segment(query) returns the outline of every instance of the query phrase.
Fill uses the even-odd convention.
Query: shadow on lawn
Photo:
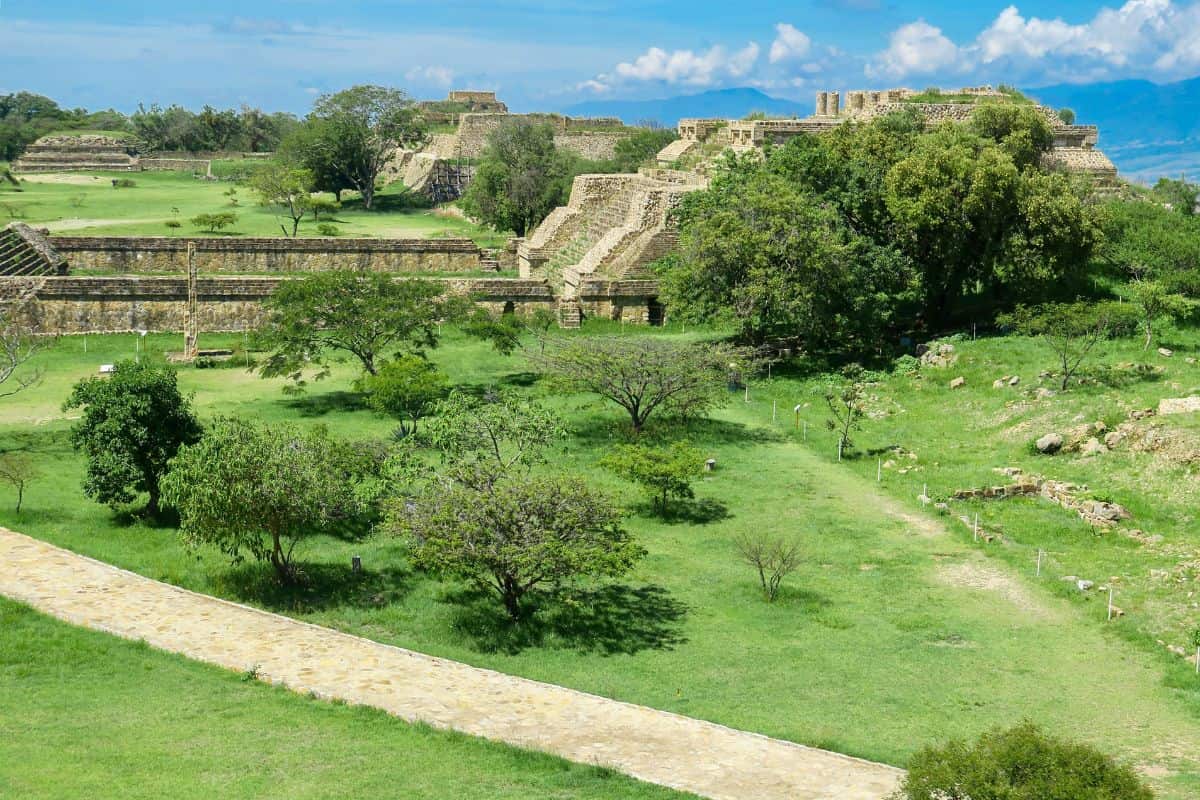
[[[631,654],[650,649],[670,649],[687,641],[679,631],[679,625],[688,611],[687,606],[676,600],[662,587],[652,585],[637,587],[620,584],[612,584],[590,589],[572,588],[538,593],[527,600],[525,617],[515,624],[508,618],[496,596],[477,589],[462,589],[448,593],[444,598],[457,606],[452,616],[452,626],[482,652],[516,655],[529,648],[544,647],[576,650],[583,653]]]
[[[680,524],[701,525],[728,519],[731,517],[727,506],[721,502],[707,497],[696,500],[673,500],[667,504],[665,512],[661,512],[653,502],[645,501],[632,506],[631,510],[639,516],[656,519],[667,524]]]
[[[377,608],[396,603],[406,595],[412,584],[410,570],[391,568],[354,573],[349,564],[300,563],[301,579],[293,585],[282,584],[268,565],[253,563],[238,567],[216,578],[219,589],[240,600],[278,612],[303,613],[342,607]]]
[[[316,417],[338,412],[352,412],[366,409],[364,398],[360,393],[349,391],[332,391],[319,394],[304,394],[279,401],[290,409],[305,417]]]

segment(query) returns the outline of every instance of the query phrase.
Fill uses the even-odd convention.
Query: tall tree
[[[133,502],[141,491],[148,494],[147,512],[153,516],[160,512],[160,480],[179,448],[199,440],[201,427],[192,411],[189,399],[179,392],[175,371],[168,366],[125,361],[117,363],[108,377],[91,377],[78,382],[64,405],[64,410],[83,408],[83,417],[71,430],[72,445],[87,456],[87,471],[83,489],[88,496],[114,507]]]
[[[311,173],[302,168],[297,168],[278,161],[272,161],[258,167],[250,176],[249,183],[251,187],[258,195],[262,205],[281,209],[291,221],[291,233],[282,225],[285,236],[297,237],[300,221],[313,210],[313,200],[312,196],[313,180]]]
[[[463,207],[466,212],[499,230],[512,230],[519,236],[524,236],[541,222],[550,211],[563,204],[569,195],[573,161],[570,155],[557,150],[554,143],[554,132],[551,126],[522,119],[503,124],[491,134],[473,178],[463,198]]]
[[[428,138],[427,127],[418,107],[403,91],[375,85],[359,85],[336,93],[319,96],[309,117],[309,124],[314,126],[309,145],[314,148],[314,155],[346,179],[362,195],[364,208],[372,209],[378,180],[383,168],[398,148],[413,148],[424,144]]]
[[[263,305],[267,315],[256,336],[257,345],[271,352],[259,369],[264,377],[287,376],[298,387],[304,386],[303,372],[310,368],[317,368],[316,379],[327,377],[330,370],[328,359],[331,352],[349,353],[359,360],[365,373],[376,374],[380,357],[395,351],[416,352],[437,346],[439,322],[454,313],[455,303],[441,299],[443,288],[434,282],[418,279],[397,280],[383,273],[338,270],[312,273],[298,279],[283,281]]]

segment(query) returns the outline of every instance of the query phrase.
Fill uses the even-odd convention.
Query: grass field
[[[831,435],[819,430],[821,401],[804,377],[775,377],[754,383],[749,404],[738,396],[710,422],[654,432],[665,439],[685,435],[719,462],[698,488],[698,503],[666,523],[634,513],[628,522],[650,554],[627,580],[544,595],[535,619],[515,629],[503,623],[497,603],[455,583],[439,583],[409,567],[397,542],[320,538],[305,545],[307,588],[285,593],[258,567],[231,568],[216,551],[187,552],[172,529],[148,527],[86,500],[78,488],[83,466],[66,441],[70,423],[58,408],[75,380],[134,350],[131,336],[90,336],[65,338],[42,358],[48,374],[41,387],[0,403],[0,446],[33,452],[47,475],[30,489],[22,515],[12,514],[10,495],[0,492],[0,523],[143,574],[417,650],[895,764],[926,742],[1030,718],[1063,735],[1085,739],[1143,768],[1167,798],[1200,794],[1200,682],[1180,660],[1148,641],[1135,605],[1123,621],[1106,627],[1098,601],[1069,594],[1058,577],[1064,568],[1095,576],[1088,565],[1057,553],[1042,580],[1034,579],[1019,525],[1059,520],[1065,533],[1039,528],[1027,536],[1075,537],[1079,551],[1125,550],[1122,541],[1084,537],[1061,509],[1030,504],[980,507],[991,526],[994,514],[1019,514],[1001,523],[1017,546],[984,548],[968,532],[920,511],[914,497],[928,480],[931,494],[994,475],[990,469],[1027,455],[1027,437],[993,443],[999,397],[989,395],[991,379],[1015,370],[998,362],[1005,344],[984,342],[961,346],[969,390],[950,394],[940,373],[908,386],[896,376],[872,390],[905,408],[871,422],[858,441],[865,448],[899,443],[917,452],[920,471],[875,482],[875,459],[830,463]],[[349,388],[354,371],[344,363],[330,380],[299,400],[241,369],[185,369],[180,376],[203,416],[230,413],[262,420],[323,424],[344,437],[386,437],[392,425],[361,407]],[[620,414],[586,397],[545,397],[566,413],[573,436],[555,466],[580,470],[636,507],[641,499],[594,464],[607,447],[626,436]],[[805,561],[777,604],[764,604],[749,569],[734,559],[731,539],[742,530],[770,530],[802,537]],[[543,396],[519,357],[501,357],[450,330],[433,358],[460,386],[507,384]],[[792,428],[790,408],[804,402],[809,437]],[[1015,341],[1014,358],[1041,363],[1036,345]],[[179,337],[149,336],[149,352],[179,348]],[[203,335],[201,345],[241,344],[238,338]],[[354,579],[348,562],[361,554],[366,574]],[[1082,402],[1099,391],[1090,388],[1063,401]],[[1156,499],[1128,503],[1137,513]],[[590,324],[581,335],[614,327]]]
[[[192,238],[213,235],[189,222],[200,213],[234,212],[239,217],[234,225],[219,234],[225,236],[280,236],[282,223],[290,230],[291,220],[260,204],[250,188],[229,181],[203,181],[183,172],[143,172],[139,173],[69,173],[22,176],[21,191],[6,183],[0,183],[0,225],[16,219],[63,235],[148,235]],[[401,187],[397,184],[377,194],[377,211],[364,211],[348,192],[346,205],[329,220],[342,236],[400,238],[469,237],[486,246],[501,246],[506,237],[444,211],[404,208]],[[300,236],[319,236],[318,221],[310,217],[301,222]],[[135,187],[113,188],[112,179],[133,179]],[[180,227],[167,227],[167,221],[179,221]]]
[[[0,598],[0,694],[4,699],[0,723],[0,796],[30,800],[73,798],[151,799],[404,797],[409,798],[560,798],[564,800],[682,798],[686,795],[640,783],[604,770],[401,721],[376,711],[309,699],[218,668],[206,666],[135,643],[61,623]]]

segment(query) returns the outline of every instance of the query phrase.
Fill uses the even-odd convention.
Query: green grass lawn
[[[30,800],[70,798],[150,799],[403,797],[408,798],[558,798],[574,800],[589,798],[682,798],[686,795],[637,782],[609,771],[423,726],[407,724],[378,711],[315,700],[132,642],[59,622],[0,598],[0,695],[4,698],[0,724],[0,796]]]
[[[308,587],[282,592],[260,567],[231,567],[216,551],[185,551],[173,530],[131,521],[85,499],[79,489],[83,463],[70,449],[60,404],[74,381],[135,349],[133,335],[83,338],[67,337],[41,359],[48,373],[40,388],[0,402],[0,448],[28,448],[47,475],[29,490],[23,514],[12,514],[10,494],[0,492],[0,524],[157,578],[413,649],[810,744],[898,764],[925,742],[1031,718],[1056,733],[1086,740],[1146,769],[1166,798],[1195,797],[1200,791],[1200,682],[1175,658],[1140,637],[1136,607],[1120,624],[1105,626],[1097,600],[1065,596],[1058,569],[1075,566],[1060,556],[1039,582],[1021,556],[972,544],[970,533],[921,514],[914,497],[928,480],[931,494],[986,475],[1025,450],[1026,436],[1006,445],[979,422],[996,416],[990,376],[1014,371],[997,363],[1003,344],[982,343],[962,348],[969,390],[951,395],[940,373],[898,399],[905,410],[873,421],[859,439],[863,448],[898,443],[918,452],[921,471],[875,483],[875,459],[830,463],[831,436],[820,429],[820,400],[803,378],[776,376],[753,384],[749,404],[739,394],[709,422],[654,432],[665,439],[686,435],[719,463],[697,488],[698,502],[667,523],[634,513],[627,522],[650,554],[628,579],[610,584],[571,586],[541,597],[537,617],[515,629],[503,623],[497,603],[455,583],[440,583],[411,568],[398,542],[320,538],[304,545]],[[354,370],[348,362],[302,399],[284,396],[277,381],[263,381],[240,369],[184,369],[180,379],[204,417],[223,412],[261,420],[324,424],[341,437],[386,437],[393,425],[362,408],[349,389]],[[554,467],[579,470],[635,507],[642,501],[624,484],[594,466],[608,446],[626,437],[621,414],[587,397],[545,397],[567,415],[573,436]],[[761,601],[752,572],[733,557],[732,537],[744,530],[767,530],[802,538],[804,562],[774,606]],[[472,386],[507,384],[544,396],[519,357],[503,357],[448,330],[445,345],[431,355],[457,384]],[[808,441],[792,427],[791,407],[807,401]],[[180,337],[149,336],[150,352],[180,348]],[[204,335],[201,347],[241,343],[237,337]],[[1014,357],[1038,359],[1032,345],[1015,341]],[[366,573],[357,579],[348,570],[351,555],[361,555]],[[1066,513],[1034,507],[1041,522]],[[876,394],[900,391],[890,380]],[[581,333],[618,328],[591,324]],[[994,503],[984,513],[1009,513]],[[1096,549],[1111,542],[1089,538]],[[626,335],[679,335],[632,331]]]
[[[21,191],[6,183],[0,184],[0,225],[15,220],[47,228],[57,235],[143,235],[192,237],[213,235],[191,224],[190,219],[201,213],[235,212],[239,220],[220,235],[230,236],[281,236],[281,223],[290,231],[292,221],[259,204],[252,189],[229,181],[204,181],[179,172],[143,172],[139,173],[69,173],[22,176]],[[347,206],[336,213],[331,221],[345,237],[419,238],[470,237],[485,246],[500,246],[507,238],[445,211],[403,208],[398,183],[378,193],[376,211],[365,211],[347,194]],[[316,220],[308,217],[300,225],[301,236],[319,236]],[[112,179],[133,179],[135,187],[113,188]],[[167,227],[167,221],[178,221],[181,227]]]

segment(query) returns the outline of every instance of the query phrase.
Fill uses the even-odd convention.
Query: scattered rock
[[[966,383],[965,377],[960,376],[951,380],[949,384],[949,389],[957,389],[963,387]]]
[[[1153,409],[1141,409],[1130,412],[1129,417],[1130,420],[1139,420],[1154,416],[1157,412]]]
[[[1169,398],[1160,400],[1157,412],[1161,416],[1188,413],[1192,413],[1200,410],[1200,396],[1191,396],[1183,398]]]
[[[1079,507],[1079,513],[1086,520],[1099,522],[1105,524],[1114,524],[1120,521],[1132,519],[1132,514],[1125,508],[1117,504],[1094,500],[1081,503]]]
[[[1080,454],[1086,457],[1098,455],[1108,452],[1108,448],[1095,437],[1090,437],[1080,446]]]
[[[1057,393],[1044,387],[1039,387],[1034,394],[1037,399],[1047,399],[1055,396]]]
[[[1104,443],[1107,448],[1112,449],[1119,445],[1124,440],[1124,434],[1119,431],[1112,431],[1104,435]]]
[[[1081,591],[1088,591],[1094,586],[1094,582],[1089,580],[1084,579],[1080,579],[1076,581],[1077,588]]]
[[[1169,349],[1164,347],[1160,347],[1157,351],[1160,356],[1167,358],[1173,357],[1173,351]]]
[[[1115,620],[1125,615],[1125,612],[1120,608],[1114,605],[1111,608],[1111,615],[1110,619]]]
[[[995,389],[1000,389],[1004,388],[1009,385],[1005,378],[1001,378],[993,381],[992,387]]]
[[[1046,454],[1052,454],[1058,452],[1061,448],[1063,444],[1063,437],[1055,433],[1050,433],[1039,438],[1036,442],[1036,446],[1039,452]]]
[[[1020,377],[1015,375],[1008,379],[1008,386],[1017,386],[1020,382]]]
[[[1186,357],[1185,362],[1189,364],[1193,364],[1193,365],[1197,363],[1197,359],[1193,357]]]
[[[882,464],[883,469],[891,469],[895,468],[896,464],[894,460],[889,459]]]
[[[958,356],[954,351],[954,346],[949,343],[930,343],[927,350],[920,355],[920,362],[922,366],[943,368],[948,367],[957,361]]]

